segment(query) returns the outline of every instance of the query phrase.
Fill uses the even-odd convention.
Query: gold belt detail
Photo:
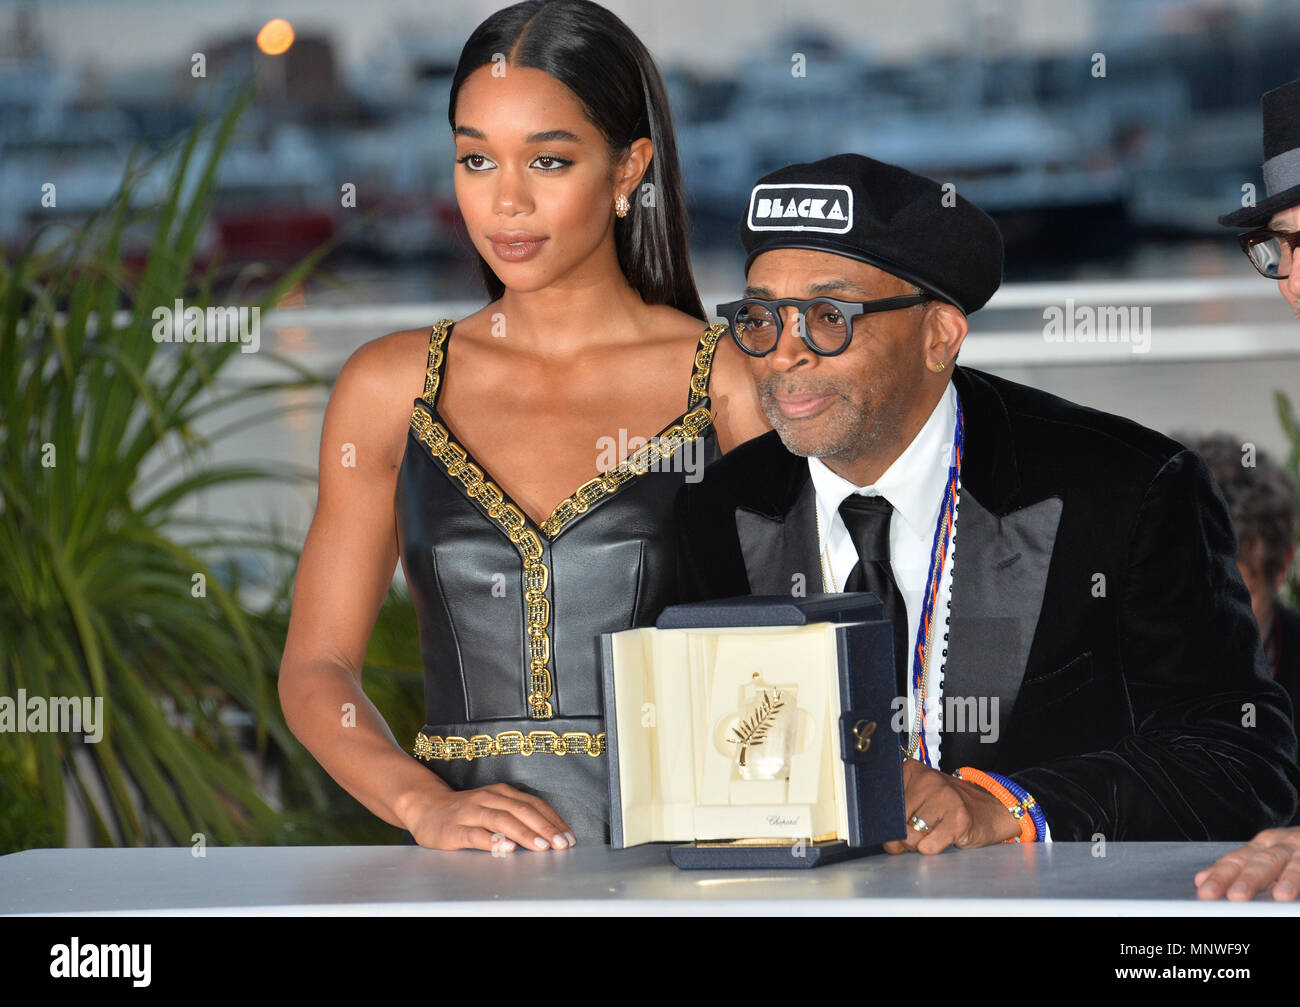
[[[605,731],[595,735],[577,731],[560,734],[547,730],[534,730],[527,733],[512,730],[498,733],[495,737],[485,734],[476,734],[469,738],[454,736],[443,737],[426,735],[422,731],[417,734],[413,751],[416,756],[426,761],[463,759],[467,761],[490,756],[546,754],[561,756],[569,754],[586,754],[595,758],[605,752]]]

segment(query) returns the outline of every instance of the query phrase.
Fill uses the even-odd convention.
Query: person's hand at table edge
[[[431,790],[404,812],[404,823],[419,846],[441,850],[475,849],[500,853],[512,852],[517,848],[539,851],[570,849],[576,842],[572,830],[546,801],[503,783],[461,791],[446,789]]]
[[[961,848],[975,848],[999,843],[1020,836],[1022,832],[1020,823],[997,798],[981,787],[926,766],[912,758],[903,763],[905,815],[909,823],[907,838],[882,844],[884,851],[891,854],[913,851],[925,854],[938,854],[951,845]],[[918,820],[926,826],[923,830],[916,825]]]
[[[1198,872],[1194,879],[1199,899],[1216,899],[1225,896],[1231,901],[1247,901],[1271,887],[1273,899],[1280,901],[1294,900],[1300,892],[1300,827],[1266,829],[1260,832],[1247,844],[1223,856],[1210,867]]]

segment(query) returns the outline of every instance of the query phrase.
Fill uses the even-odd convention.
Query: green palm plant
[[[1290,445],[1288,456],[1283,463],[1297,491],[1297,523],[1300,528],[1300,420],[1297,416],[1289,396],[1283,390],[1275,390],[1274,399],[1280,423]],[[1293,564],[1282,593],[1282,600],[1293,607],[1300,604],[1300,561]]]
[[[37,253],[35,238],[13,262],[0,257],[0,697],[103,697],[103,739],[90,745],[72,734],[0,732],[0,769],[19,806],[42,808],[45,818],[26,833],[30,842],[65,833],[65,787],[91,814],[96,844],[190,843],[196,833],[218,844],[284,841],[286,816],[261,794],[236,737],[213,711],[230,702],[254,715],[256,751],[277,753],[291,791],[310,808],[328,805],[328,780],[286,729],[273,683],[283,647],[288,591],[282,580],[266,613],[250,612],[241,602],[243,573],[223,572],[235,550],[291,559],[297,551],[273,530],[187,515],[186,509],[207,490],[254,480],[312,478],[312,473],[255,463],[204,464],[214,436],[202,437],[199,424],[225,409],[248,411],[286,389],[323,388],[328,382],[264,348],[259,355],[282,370],[281,376],[229,390],[218,378],[240,343],[155,342],[153,309],[181,297],[203,309],[212,303],[212,272],[191,283],[196,238],[208,211],[217,162],[253,92],[245,87],[215,124],[201,122],[182,143],[156,216],[150,255],[138,273],[122,263],[121,239],[132,219],[130,167],[112,204],[59,247]],[[256,304],[265,311],[305,277],[332,245],[327,242],[273,283]],[[201,163],[193,155],[201,131],[214,124],[213,144]],[[24,833],[0,826],[0,843],[21,849]],[[185,194],[192,160],[198,181]]]

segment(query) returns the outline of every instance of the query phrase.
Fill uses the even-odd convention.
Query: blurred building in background
[[[608,0],[653,52],[669,87],[692,219],[692,267],[706,307],[738,297],[743,283],[737,225],[754,179],[780,166],[852,150],[943,180],[994,214],[1008,240],[1007,283],[973,321],[961,361],[1169,432],[1231,429],[1300,470],[1300,421],[1284,421],[1274,393],[1300,390],[1300,332],[1274,284],[1257,276],[1217,216],[1239,205],[1249,186],[1262,188],[1260,94],[1300,75],[1300,5],[1291,0],[917,0],[901,9],[895,0],[654,0]],[[244,82],[256,81],[256,93],[221,161],[196,264],[241,299],[262,262],[270,275],[329,239],[338,246],[298,289],[262,319],[261,345],[329,376],[367,339],[475,311],[484,301],[480,276],[455,202],[447,97],[460,50],[473,26],[502,3],[474,0],[440,9],[426,0],[287,0],[272,10],[250,0],[214,5],[156,0],[0,0],[0,252],[54,244],[112,201],[129,161],[137,172],[136,209],[158,204],[182,139],[199,118],[215,118]],[[322,404],[296,389],[277,398],[291,408],[276,422],[254,422],[225,439],[213,463],[264,461],[311,469],[319,457]],[[226,486],[202,493],[197,514],[269,517],[300,543],[315,507],[315,486]],[[1070,319],[1094,311],[1135,323],[1120,339],[1054,340],[1044,320],[1052,310]],[[151,249],[153,227],[143,215],[123,236],[127,263],[142,263]],[[235,355],[225,376],[249,384],[272,376],[263,354]],[[276,55],[258,48],[259,33],[275,15],[293,24],[294,42]],[[239,543],[223,561],[252,577],[262,554]]]
[[[1001,0],[930,4],[937,17],[881,20],[865,9],[848,23],[838,1],[807,7],[783,5],[706,4],[670,32],[663,11],[619,10],[655,50],[670,87],[698,247],[728,247],[752,179],[786,163],[853,149],[950,182],[999,218],[1010,245],[1009,278],[1062,275],[1121,257],[1146,240],[1213,235],[1221,243],[1214,217],[1241,199],[1243,183],[1258,182],[1260,93],[1300,74],[1300,9],[1288,0],[1249,2],[1069,0],[1041,6]],[[101,46],[72,66],[52,56],[67,39],[73,13],[121,19],[163,11],[142,3],[9,4],[0,57],[0,242],[13,249],[51,219],[74,220],[110,195],[131,148],[156,153],[244,78],[259,81],[258,97],[222,170],[208,253],[220,248],[229,262],[291,258],[336,232],[343,234],[337,260],[373,261],[394,269],[463,249],[451,181],[453,148],[446,120],[447,89],[462,43],[478,17],[468,11],[417,18],[408,3],[371,4],[360,26],[353,5],[313,4],[285,54],[266,55],[254,43],[264,9],[234,5],[208,30],[196,16],[191,37],[176,32],[161,53],[156,36],[141,37],[137,54]],[[32,199],[51,180],[58,186],[57,214]],[[697,55],[701,33],[715,39],[717,59]],[[362,58],[341,59],[361,35],[371,44]],[[356,185],[357,209],[340,205],[343,184]],[[1045,8],[1057,10],[1064,28],[1054,37]],[[205,77],[191,73],[196,51],[206,59]]]

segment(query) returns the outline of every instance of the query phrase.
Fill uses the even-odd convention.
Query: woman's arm
[[[296,574],[290,623],[279,675],[279,694],[288,726],[325,769],[349,793],[387,823],[410,830],[419,844],[444,849],[513,849],[514,842],[535,849],[569,845],[554,840],[571,830],[545,802],[503,784],[456,793],[403,749],[363,690],[361,679],[367,645],[398,560],[394,498],[412,400],[421,388],[405,388],[410,377],[423,378],[423,366],[408,367],[413,334],[397,333],[364,344],[345,362],[325,411],[320,448],[318,501]]]

